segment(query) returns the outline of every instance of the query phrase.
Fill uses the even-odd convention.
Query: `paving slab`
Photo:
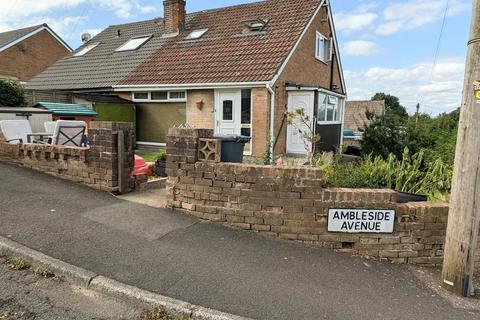
[[[201,222],[181,214],[119,199],[108,194],[21,168],[0,164],[0,234],[55,258],[130,285],[205,307],[256,319],[336,319],[340,320],[385,319],[480,319],[480,314],[476,311],[455,308],[443,297],[417,278],[409,267],[365,260],[343,253],[265,238],[253,233],[229,229],[219,225]]]

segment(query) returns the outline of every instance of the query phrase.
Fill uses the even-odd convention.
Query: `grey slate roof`
[[[98,88],[109,88],[118,82],[161,47],[164,41],[161,36],[163,32],[163,22],[159,19],[111,26],[106,29],[66,57],[59,61],[26,83],[26,88],[40,90],[74,90]],[[115,52],[116,49],[133,37],[143,35],[154,35],[147,43],[137,50],[128,52]],[[74,54],[89,44],[99,43],[97,47],[80,57],[74,57]],[[120,30],[120,37],[117,36],[117,30]]]
[[[38,25],[24,28],[10,31],[6,32],[0,33],[0,49],[15,41],[24,36],[40,28],[44,27],[43,23],[42,25]]]

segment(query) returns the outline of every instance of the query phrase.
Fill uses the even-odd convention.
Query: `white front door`
[[[292,92],[292,91],[288,93],[288,111],[293,112],[298,109],[304,108],[306,114],[309,118],[310,122],[309,126],[313,129],[315,124],[314,117],[314,91],[298,91]],[[286,149],[287,153],[298,154],[307,154],[307,148],[311,149],[311,143],[307,143],[307,147],[298,128],[305,132],[305,130],[311,130],[296,117],[293,124],[289,124],[287,128],[287,144]]]
[[[241,131],[241,90],[216,90],[216,96],[215,119],[216,117],[215,133],[220,134],[231,134],[240,135]]]

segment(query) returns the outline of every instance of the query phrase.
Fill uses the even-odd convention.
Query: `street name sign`
[[[395,210],[360,209],[329,209],[328,216],[328,231],[331,232],[356,233],[393,233],[394,229],[395,215]]]

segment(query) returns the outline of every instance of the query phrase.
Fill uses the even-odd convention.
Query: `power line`
[[[441,27],[440,32],[438,39],[434,57],[434,61],[428,78],[428,82],[426,83],[430,83],[433,77],[434,72],[437,64],[440,52],[441,45],[445,29],[449,8],[450,0],[446,0],[446,4]],[[424,92],[420,100],[420,106],[422,106],[425,98],[425,94]]]

